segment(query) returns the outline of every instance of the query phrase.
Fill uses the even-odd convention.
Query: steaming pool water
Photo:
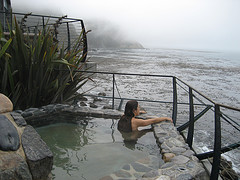
[[[85,119],[80,120],[75,123],[58,123],[40,127],[36,129],[53,153],[54,157],[52,175],[53,173],[53,179],[98,179],[121,169],[125,165],[133,163],[138,160],[151,156],[155,156],[158,160],[160,158],[159,149],[157,145],[152,131],[148,131],[139,138],[138,139],[130,137],[130,134],[124,135],[117,130],[117,120],[99,118],[84,118]],[[150,168],[157,169],[159,166],[159,161],[157,160],[155,164]]]

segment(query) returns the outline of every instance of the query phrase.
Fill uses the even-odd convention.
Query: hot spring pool
[[[85,118],[74,123],[58,123],[46,126],[40,127],[36,129],[52,151],[54,155],[54,161],[52,173],[53,175],[53,179],[61,180],[72,179],[99,179],[123,168],[123,166],[133,163],[142,159],[146,159],[150,157],[156,157],[155,163],[151,163],[151,168],[155,169],[159,168],[159,163],[160,155],[158,147],[152,131],[141,132],[137,134],[121,134],[117,129],[117,120],[98,118]]]

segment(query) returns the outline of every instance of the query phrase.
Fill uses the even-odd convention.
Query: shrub
[[[23,33],[15,18],[15,20],[13,24],[14,30],[10,30],[10,35],[6,38],[3,32],[2,28],[0,28],[0,45],[1,49],[0,52],[0,80],[1,92],[10,98],[14,105],[15,109],[25,109],[31,107],[38,107],[52,103],[60,103],[67,102],[74,99],[77,91],[90,79],[83,73],[75,70],[81,70],[84,65],[81,61],[83,57],[81,48],[79,50],[79,46],[83,41],[82,32],[76,41],[74,46],[71,51],[65,51],[63,45],[61,48],[56,40],[55,42],[53,31],[49,28],[37,33],[33,38],[28,35],[30,34]]]

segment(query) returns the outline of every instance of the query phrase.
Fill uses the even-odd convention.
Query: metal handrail
[[[53,23],[49,23],[46,19],[50,20],[51,19],[57,20],[61,19],[60,25],[61,24],[66,24],[66,29],[64,29],[65,36],[67,40],[66,46],[67,44],[66,50],[71,50],[71,46],[72,42],[71,39],[72,37],[70,29],[69,24],[74,23],[79,23],[79,26],[81,29],[83,37],[83,44],[81,48],[82,50],[82,54],[83,58],[82,62],[85,62],[87,57],[88,48],[87,41],[87,32],[86,32],[84,23],[82,19],[70,18],[69,18],[65,16],[61,17],[55,16],[42,15],[34,14],[29,14],[26,16],[31,17],[35,17],[40,18],[35,20],[34,20],[31,25],[24,27],[25,31],[30,32],[30,28],[34,28],[34,30],[38,29],[39,27],[43,29],[43,34],[44,32],[44,28],[47,26],[52,26],[55,24]],[[0,11],[0,14],[9,15],[5,17],[11,20],[12,21],[13,20],[12,15],[16,16],[17,17],[27,15],[23,13],[14,12],[10,12]],[[2,24],[4,30],[7,31],[8,29],[8,24],[7,26],[6,21],[4,21],[5,23]],[[56,39],[59,40],[57,34],[55,34]],[[13,23],[9,22],[10,25]],[[72,38],[76,39],[75,37]],[[61,41],[62,40],[58,41],[61,42]],[[24,19],[27,20],[29,19]],[[36,22],[37,20],[37,24]]]

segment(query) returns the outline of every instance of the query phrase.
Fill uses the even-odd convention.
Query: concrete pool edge
[[[158,170],[153,170],[143,174],[142,179],[156,179],[160,178],[169,179],[208,179],[208,175],[201,162],[194,156],[194,152],[188,147],[183,138],[172,124],[167,122],[162,122],[157,124],[153,125],[154,135],[156,139],[157,143],[161,150],[161,153],[165,162]],[[75,106],[64,104],[52,104],[38,108],[31,108],[21,112],[21,114],[27,122],[29,124],[35,127],[46,125],[52,123],[57,123],[52,121],[48,122],[47,120],[50,116],[54,116],[58,113],[63,113],[67,115],[73,114],[80,116],[87,116],[101,118],[109,118],[118,119],[124,113],[119,111],[110,109],[98,109],[87,107]],[[116,176],[114,174],[101,178],[104,179],[116,179]],[[119,175],[118,179],[126,178]],[[58,118],[58,122],[62,122],[62,120]],[[132,177],[128,177],[129,179],[134,178]]]

